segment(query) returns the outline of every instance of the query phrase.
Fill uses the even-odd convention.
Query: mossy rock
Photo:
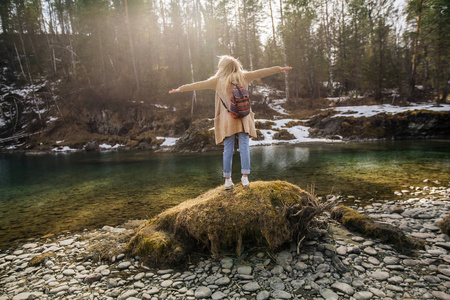
[[[441,220],[438,224],[439,228],[441,229],[441,232],[449,236],[450,236],[450,214],[449,214]]]
[[[192,250],[210,249],[217,258],[222,253],[236,247],[239,256],[244,243],[251,243],[251,247],[266,247],[273,250],[306,234],[311,221],[326,208],[318,203],[314,196],[294,185],[283,181],[274,181],[268,182],[259,181],[251,183],[249,187],[245,188],[240,185],[229,191],[225,191],[223,185],[207,192],[194,199],[186,201],[160,214],[139,228],[135,235],[125,247],[133,255],[139,255],[153,265],[172,265],[187,260]]]
[[[292,140],[296,138],[295,135],[292,134],[285,129],[283,129],[274,134],[273,138],[277,140]]]
[[[415,250],[424,248],[425,242],[421,240],[408,236],[401,230],[391,225],[379,223],[367,216],[362,215],[350,208],[340,205],[332,211],[332,218],[340,222],[348,229],[382,241],[386,243],[393,244],[398,251],[405,254],[413,254],[414,249]]]
[[[277,124],[271,121],[265,121],[264,123],[259,121],[255,121],[255,127],[258,129],[262,129],[271,130],[273,125],[274,126]]]

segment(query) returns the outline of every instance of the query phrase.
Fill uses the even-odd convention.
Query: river
[[[164,209],[196,196],[223,183],[221,152],[198,153],[194,154],[158,153],[147,151],[114,151],[106,152],[29,155],[0,153],[0,248],[6,247],[15,241],[42,236],[47,234],[96,228],[105,225],[117,225],[130,219],[150,218]],[[310,144],[251,147],[252,171],[251,180],[285,180],[307,189],[314,185],[317,196],[325,196],[331,193],[352,196],[361,201],[378,201],[398,199],[394,191],[414,186],[433,185],[422,181],[427,178],[432,182],[437,180],[447,187],[450,180],[450,140],[410,140],[406,141],[383,141],[360,143]],[[240,180],[239,167],[239,155],[235,154],[233,178],[236,184]]]

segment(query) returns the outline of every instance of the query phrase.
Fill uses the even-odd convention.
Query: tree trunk
[[[408,101],[412,101],[415,97],[415,85],[416,67],[417,63],[418,47],[418,43],[420,31],[421,21],[422,16],[423,0],[420,0],[419,13],[418,17],[417,18],[416,33],[414,41],[414,45],[412,61],[411,76],[410,82],[409,89]]]
[[[289,103],[290,103],[289,87],[288,72],[287,70],[285,73],[285,84],[286,102]],[[284,65],[287,66],[287,62],[286,45],[285,46],[286,40],[284,32],[282,35],[283,39],[282,48],[283,49]],[[280,10],[281,22],[283,33],[284,31],[284,24],[283,5],[283,0],[280,0]]]
[[[125,4],[126,20],[128,36],[130,49],[131,56],[134,73],[136,82],[136,85],[137,91],[140,91],[140,86],[138,74],[136,66],[134,50],[132,38],[130,25],[129,20],[128,9],[127,0],[125,0]]]
[[[276,37],[274,21],[272,5],[272,0],[269,0],[270,15],[271,19],[272,28],[273,40],[274,45],[276,46]]]

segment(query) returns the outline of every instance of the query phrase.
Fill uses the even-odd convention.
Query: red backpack
[[[233,87],[232,92],[232,96],[230,99],[231,104],[229,110],[223,100],[221,99],[222,103],[227,110],[234,119],[244,118],[246,116],[250,113],[250,109],[251,105],[249,97],[249,93],[245,87],[238,84],[232,83]]]

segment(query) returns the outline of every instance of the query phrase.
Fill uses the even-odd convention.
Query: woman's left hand
[[[281,72],[285,72],[289,70],[292,70],[292,67],[288,66],[289,67],[281,67]]]
[[[178,87],[177,89],[173,89],[169,91],[169,94],[180,92],[180,90]]]

